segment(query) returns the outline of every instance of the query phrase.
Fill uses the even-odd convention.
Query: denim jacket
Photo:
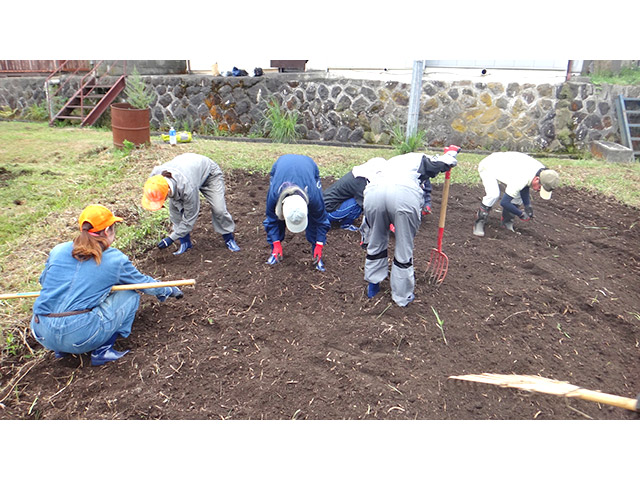
[[[154,283],[156,280],[139,272],[126,255],[116,248],[108,248],[103,252],[101,262],[99,266],[93,258],[84,261],[80,261],[72,257],[73,242],[67,242],[55,246],[51,251],[39,280],[42,287],[41,291],[34,303],[32,312],[36,315],[43,315],[94,308],[102,302],[109,294],[113,285],[147,283]],[[140,290],[144,293],[158,297],[161,301],[167,298],[171,292],[171,287],[160,287]]]

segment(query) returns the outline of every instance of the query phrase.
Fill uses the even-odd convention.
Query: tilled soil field
[[[450,263],[444,283],[437,288],[427,282],[425,270],[432,249],[436,247],[442,184],[434,184],[433,214],[424,219],[415,241],[416,300],[404,309],[392,303],[387,278],[378,297],[368,300],[363,275],[365,252],[359,247],[359,233],[331,229],[324,254],[327,272],[313,270],[310,247],[302,235],[286,234],[283,263],[272,267],[265,264],[270,252],[262,225],[268,177],[234,170],[226,174],[228,208],[236,221],[240,252],[230,253],[212,227],[206,205],[192,235],[194,248],[182,256],[172,256],[173,247],[133,259],[141,271],[161,280],[195,278],[196,286],[184,288],[185,298],[162,303],[144,294],[131,337],[117,340],[116,349],[132,349],[122,360],[92,368],[87,354],[55,360],[52,352],[26,364],[10,358],[0,367],[3,379],[0,419],[465,419],[638,419],[637,412],[587,401],[448,379],[453,375],[484,373],[537,375],[633,399],[640,391],[640,211],[608,199],[566,187],[558,189],[548,203],[534,196],[535,220],[516,223],[516,235],[499,227],[499,207],[490,214],[484,239],[472,236],[473,219],[484,190],[452,183],[442,248]]]

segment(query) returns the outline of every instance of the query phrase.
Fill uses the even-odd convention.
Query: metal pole
[[[573,60],[569,60],[568,63],[566,76],[566,80],[567,82],[571,80],[571,75],[573,68]]]
[[[419,114],[422,80],[424,68],[424,60],[416,60],[413,64],[413,68],[411,89],[407,123],[406,134],[407,139],[417,132]]]

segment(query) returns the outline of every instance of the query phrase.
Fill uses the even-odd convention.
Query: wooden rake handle
[[[445,174],[445,179],[442,197],[441,211],[440,212],[439,227],[437,245],[437,251],[442,253],[442,242],[446,217],[446,213],[448,202],[449,190],[450,186],[450,182],[451,168]]]
[[[632,411],[640,412],[640,394],[636,399],[609,394],[598,391],[586,389],[564,382],[538,376],[524,375],[505,375],[485,373],[478,375],[449,376],[450,379],[461,380],[490,384],[499,386],[503,388],[514,388],[531,392],[548,394],[570,398],[578,398],[584,400],[605,404],[622,408]]]
[[[448,203],[448,199],[450,186],[450,180],[451,170],[448,170],[445,175],[445,179],[442,197],[442,202],[439,223],[439,228],[443,229],[445,225],[446,213]]]
[[[585,400],[623,408],[632,411],[640,412],[640,397],[636,399],[614,395],[586,389],[579,389],[566,394],[566,397],[573,397]]]
[[[178,280],[161,282],[144,283],[136,284],[116,285],[111,288],[111,291],[132,290],[167,287],[175,286],[194,285],[195,283],[195,279],[186,279],[182,280]],[[0,294],[0,300],[8,299],[21,298],[38,297],[41,292],[24,292],[20,293]]]

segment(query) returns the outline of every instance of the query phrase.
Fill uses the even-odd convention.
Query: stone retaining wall
[[[396,123],[406,124],[411,84],[389,81],[379,81],[339,78],[330,78],[326,73],[270,74],[258,77],[216,77],[209,75],[163,75],[142,77],[157,93],[156,103],[150,107],[152,129],[164,131],[173,125],[211,134],[260,134],[268,102],[274,99],[285,108],[299,113],[298,130],[306,140],[388,145],[390,141],[392,126]],[[640,98],[640,86],[595,86],[587,81],[575,81],[557,84],[510,83],[424,80],[422,87],[418,128],[427,131],[427,143],[433,148],[454,142],[468,150],[515,150],[529,152],[563,152],[588,151],[591,141],[599,140],[620,143],[620,137],[614,103],[617,95]],[[5,105],[22,110],[45,99],[43,78],[0,78],[0,108]]]

